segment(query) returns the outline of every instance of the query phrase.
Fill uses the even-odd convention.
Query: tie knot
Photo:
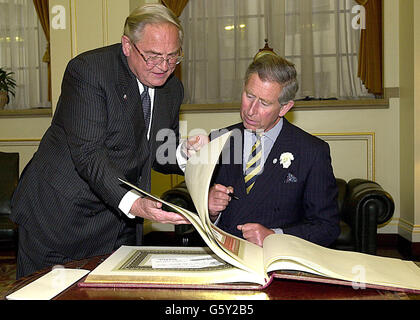
[[[256,141],[261,141],[263,134],[263,132],[254,132],[253,134],[255,138]]]

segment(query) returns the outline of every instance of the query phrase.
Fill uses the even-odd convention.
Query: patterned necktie
[[[256,134],[256,141],[252,148],[250,156],[248,161],[246,165],[245,174],[245,184],[247,195],[254,185],[258,174],[260,173],[262,166],[261,164],[262,148],[261,140],[262,136],[261,134]]]
[[[149,88],[143,84],[144,90],[141,95],[141,99],[143,110],[144,117],[146,129],[146,133],[148,130],[149,125],[150,121],[151,103],[151,100],[148,91]]]

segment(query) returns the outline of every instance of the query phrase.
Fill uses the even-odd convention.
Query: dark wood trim
[[[398,244],[398,240],[400,236],[397,234],[377,234],[377,245],[378,247],[387,248],[397,248]]]
[[[397,247],[399,252],[405,257],[407,257],[411,260],[419,261],[420,259],[420,243],[418,242],[412,242],[400,236],[398,238],[398,243]]]
[[[410,260],[416,261],[420,261],[420,242],[412,242],[406,239],[398,234],[377,234],[377,244],[378,248],[392,248],[397,249],[400,254],[404,257]]]
[[[294,106],[290,112],[305,110],[334,110],[369,109],[385,109],[389,108],[389,99],[361,99],[357,100],[326,100],[304,101],[296,101]],[[180,111],[182,114],[203,113],[220,113],[239,112],[240,108],[240,103],[222,103],[220,104],[183,104]]]
[[[50,108],[40,108],[36,109],[32,109],[14,110],[0,110],[0,118],[19,118],[26,117],[24,118],[37,117],[52,117],[52,109]]]
[[[340,110],[363,109],[385,109],[389,108],[389,98],[399,98],[400,94],[400,87],[384,88],[384,97],[381,99],[363,99],[341,100],[325,100],[303,101],[295,101],[295,105],[290,112],[296,111],[309,110]],[[240,108],[240,102],[235,103],[202,104],[183,104],[181,107],[181,114],[202,113],[220,113],[239,112]]]

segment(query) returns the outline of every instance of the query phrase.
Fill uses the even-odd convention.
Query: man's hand
[[[214,186],[210,188],[208,198],[208,204],[210,217],[211,221],[215,221],[222,210],[223,211],[227,206],[231,198],[228,193],[233,193],[233,188],[224,186],[219,184],[215,184]]]
[[[242,231],[243,237],[247,240],[261,247],[263,246],[263,242],[266,237],[271,234],[272,234],[276,233],[274,231],[265,227],[260,224],[254,223],[246,223],[248,224],[239,225],[238,224],[237,229]]]
[[[134,215],[140,217],[157,222],[168,224],[176,224],[174,225],[183,224],[191,224],[188,220],[180,214],[172,212],[168,212],[161,209],[163,204],[149,198],[138,198],[134,203],[131,208],[130,213]]]
[[[209,139],[208,136],[202,135],[196,135],[198,136],[193,136],[188,138],[184,143],[183,148],[182,148],[185,155],[189,158],[196,152],[202,148],[205,145],[209,143]]]

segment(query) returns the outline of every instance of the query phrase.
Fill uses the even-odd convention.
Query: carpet
[[[4,296],[10,289],[11,284],[16,280],[16,258],[12,256],[8,257],[9,256],[1,256],[0,259],[0,297],[3,298]]]

